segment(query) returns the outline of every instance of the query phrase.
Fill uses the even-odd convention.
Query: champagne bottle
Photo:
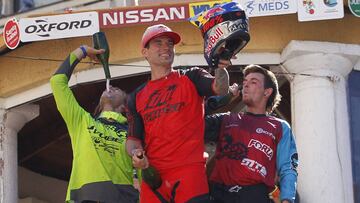
[[[109,46],[107,41],[106,36],[104,32],[98,32],[94,34],[93,35],[93,44],[95,49],[104,49],[105,51],[104,53],[100,54],[97,55],[97,57],[103,66],[104,72],[105,72],[105,76],[107,80],[106,83],[106,87],[109,92],[109,82],[111,78],[109,67],[109,54],[110,54],[109,50]]]
[[[151,189],[155,190],[159,188],[161,186],[162,182],[159,172],[152,166],[150,164],[147,168],[143,169],[142,170],[142,174],[141,172],[142,177],[142,181],[146,181],[144,182],[147,183]],[[144,158],[143,154],[137,156],[139,159],[143,159]]]
[[[147,168],[142,170],[142,180],[146,182],[150,187],[151,188],[155,190],[159,188],[161,186],[162,182],[160,175],[156,169],[154,167],[150,166]]]
[[[207,99],[205,103],[205,113],[206,115],[210,114],[231,103],[231,101],[234,97],[233,93],[231,91],[227,94],[222,96],[212,96]],[[242,96],[241,94],[242,86],[241,86],[237,88],[240,92],[239,96],[236,98],[239,98],[241,101]]]
[[[212,96],[208,98],[206,102],[206,106],[209,110],[210,111],[214,111],[228,104],[229,104],[230,101],[232,96],[229,94],[222,96]]]

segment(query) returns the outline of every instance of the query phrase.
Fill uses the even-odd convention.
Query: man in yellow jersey
[[[94,118],[78,104],[72,92],[68,86],[68,82],[75,67],[82,59],[88,56],[92,59],[96,60],[96,54],[104,53],[104,50],[98,50],[84,45],[70,53],[63,63],[51,78],[50,81],[57,107],[63,118],[67,126],[72,145],[73,157],[72,170],[66,198],[66,202],[75,203],[88,203],[92,202],[109,203],[133,203],[138,202],[139,196],[138,192],[133,186],[133,170],[131,158],[127,153],[125,149],[125,144],[127,133],[127,119],[123,116],[126,93],[118,88],[110,87],[110,91],[104,91],[101,96],[99,104],[97,108],[98,116]]]

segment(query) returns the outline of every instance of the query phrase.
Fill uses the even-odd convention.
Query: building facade
[[[286,75],[290,86],[291,110],[291,121],[297,144],[300,163],[299,167],[298,190],[302,202],[308,203],[317,202],[340,202],[345,203],[360,202],[360,173],[360,159],[357,147],[360,143],[359,115],[360,97],[360,19],[349,12],[347,1],[344,1],[345,8],[344,17],[335,19],[319,20],[300,22],[297,13],[250,17],[250,30],[251,40],[244,50],[233,61],[233,65],[261,64],[269,66]],[[20,166],[18,176],[18,145],[19,133],[25,125],[40,116],[45,111],[35,102],[51,96],[49,80],[63,59],[74,49],[83,44],[92,44],[90,36],[21,43],[15,50],[9,50],[0,39],[0,199],[0,203],[17,202],[19,198],[24,200],[29,197],[47,202],[63,202],[66,191],[66,181],[58,180],[32,172]],[[176,47],[175,66],[207,66],[203,54],[203,40],[198,29],[186,20],[186,14],[182,15],[182,5],[191,13],[195,7],[188,2],[171,2],[160,4],[149,4],[149,1],[139,1],[140,7],[119,7],[99,9],[94,10],[100,14],[100,30],[106,33],[111,50],[110,63],[115,64],[111,68],[112,76],[119,81],[136,76],[149,73],[149,68],[140,53],[140,42],[142,34],[148,25],[156,23],[157,19],[182,35],[182,41]],[[104,80],[102,68],[98,64],[84,63],[78,65],[70,82],[71,86],[78,87]],[[121,22],[119,16],[130,10],[134,13],[146,10],[153,15],[151,23],[138,14],[136,23],[133,18]],[[181,9],[175,14],[156,18],[160,11],[170,12],[171,8]],[[64,194],[52,194],[47,192],[50,184]],[[202,8],[212,5],[212,1],[201,1]],[[114,19],[114,12],[119,15]],[[66,17],[67,13],[61,13]]]

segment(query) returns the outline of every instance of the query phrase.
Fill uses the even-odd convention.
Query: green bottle
[[[227,94],[223,96],[212,96],[208,98],[206,102],[206,106],[209,110],[214,111],[228,104],[229,104],[230,101],[232,97],[231,94]]]
[[[142,169],[142,173],[141,171],[142,176],[142,180],[146,182],[149,186],[151,189],[155,190],[159,188],[161,186],[162,182],[159,172],[153,167],[150,164],[146,169]],[[144,158],[143,155],[141,155],[137,157],[141,159]]]
[[[142,169],[142,180],[146,182],[150,187],[151,188],[155,190],[159,188],[161,186],[162,182],[160,175],[156,169],[154,167],[150,166],[148,168],[144,169]]]
[[[111,77],[109,67],[109,46],[107,41],[106,36],[104,32],[98,32],[94,34],[93,35],[93,44],[95,49],[104,49],[105,51],[104,53],[100,54],[97,55],[97,57],[102,64],[104,69],[106,79],[110,79]]]
[[[208,115],[213,113],[221,108],[226,107],[224,106],[229,105],[234,96],[230,91],[228,94],[221,96],[212,96],[207,99],[205,103],[205,115]],[[242,86],[239,87],[240,94],[238,98],[240,102],[242,97],[241,92]]]

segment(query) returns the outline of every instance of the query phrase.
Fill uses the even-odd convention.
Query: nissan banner
[[[38,41],[55,39],[75,37],[86,36],[90,36],[99,30],[98,12],[85,12],[83,13],[67,14],[61,15],[45,16],[33,18],[26,18],[20,19],[19,23],[20,29],[20,40],[23,42]]]
[[[146,7],[147,8],[140,8],[142,7],[137,8],[123,9],[114,9],[102,11],[99,11],[100,27],[103,28],[111,28],[127,26],[131,25],[150,24],[170,22],[174,22],[185,21],[189,18],[189,10],[187,4],[177,4],[175,5],[170,5],[158,6],[150,8]]]

